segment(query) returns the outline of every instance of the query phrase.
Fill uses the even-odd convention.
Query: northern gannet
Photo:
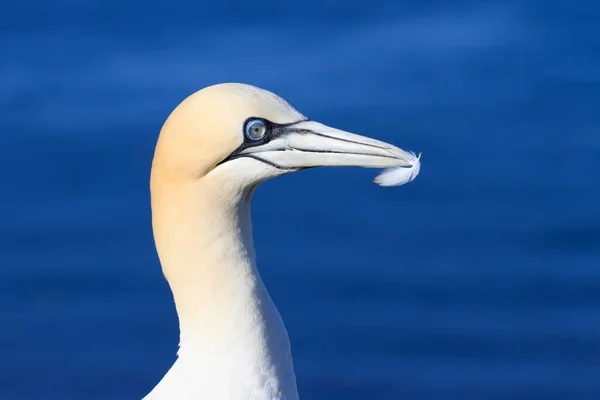
[[[144,399],[169,400],[297,400],[298,395],[289,339],[283,322],[263,283],[255,262],[250,213],[250,200],[257,185],[268,179],[314,166],[357,166],[374,168],[411,167],[415,162],[414,155],[387,143],[335,129],[309,119],[280,97],[268,91],[244,84],[220,84],[205,88],[189,96],[170,114],[161,130],[153,159],[150,182],[153,233],[163,272],[171,288],[179,320],[180,336],[178,358],[160,382]]]

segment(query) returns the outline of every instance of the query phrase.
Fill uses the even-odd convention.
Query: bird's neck
[[[216,400],[246,398],[251,390],[257,394],[257,399],[296,399],[296,386],[287,333],[280,316],[265,287],[255,264],[250,215],[250,193],[203,185],[200,181],[185,184],[163,185],[152,193],[153,225],[156,245],[164,272],[173,293],[180,324],[180,342],[179,359],[168,375],[178,373],[174,379],[186,381],[185,385],[194,385],[197,395]]]

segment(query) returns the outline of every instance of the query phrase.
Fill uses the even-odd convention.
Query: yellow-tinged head
[[[153,176],[160,175],[162,179],[175,182],[184,180],[215,179],[245,188],[254,186],[265,179],[310,167],[321,166],[356,166],[381,168],[410,165],[411,155],[403,150],[383,142],[332,128],[308,119],[280,97],[268,91],[245,84],[226,83],[207,87],[186,98],[170,115],[162,128],[156,149],[153,165]]]

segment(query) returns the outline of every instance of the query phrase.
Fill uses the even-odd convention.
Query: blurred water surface
[[[178,337],[175,311],[154,250],[150,224],[148,178],[153,149],[159,129],[170,111],[192,91],[224,80],[251,83],[279,93],[309,117],[340,128],[372,136],[424,154],[420,178],[406,187],[385,189],[371,183],[375,170],[325,168],[310,170],[265,183],[256,193],[252,211],[259,268],[290,332],[302,399],[600,399],[600,4],[593,1],[370,1],[363,4],[337,1],[261,2],[51,1],[3,3],[0,15],[0,167],[3,187],[0,206],[0,399],[139,399],[155,385],[174,360]]]

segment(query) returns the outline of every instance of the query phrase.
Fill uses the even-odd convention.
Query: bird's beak
[[[293,124],[277,126],[273,130],[271,140],[267,143],[247,148],[239,152],[237,156],[247,156],[266,163],[278,168],[292,170],[320,166],[354,166],[371,168],[410,167],[415,159],[414,155],[395,146],[381,141],[336,129],[313,121],[303,121]]]

